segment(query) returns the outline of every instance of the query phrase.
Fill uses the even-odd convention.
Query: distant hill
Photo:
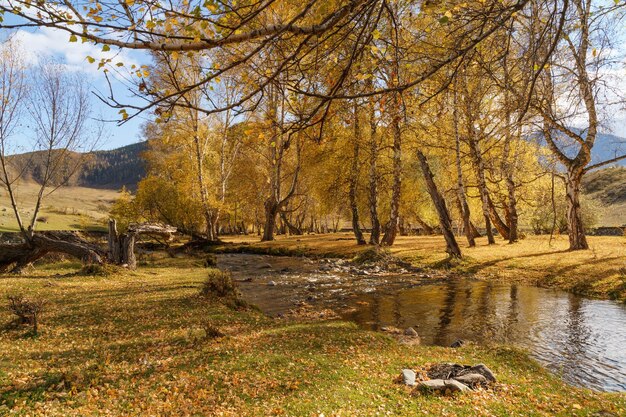
[[[141,142],[108,151],[97,151],[92,153],[92,158],[82,170],[78,179],[78,185],[85,187],[111,189],[119,189],[123,186],[131,190],[135,190],[139,181],[145,176],[146,170],[145,163],[141,156],[142,153],[147,150],[147,142]]]
[[[610,134],[600,133],[597,137],[592,152],[592,160],[591,164],[593,164],[609,160],[616,157],[626,154],[626,138],[621,137]],[[618,166],[626,167],[626,160],[621,160],[614,164]]]
[[[120,188],[125,187],[131,190],[135,190],[139,181],[145,176],[146,168],[141,155],[147,148],[147,141],[138,143],[107,151],[95,151],[83,156],[74,152],[68,160],[77,161],[84,156],[84,162],[68,183],[68,185],[90,188],[119,190]],[[45,152],[33,152],[12,156],[15,164],[24,170],[24,179],[41,182],[44,164],[43,159]],[[67,177],[67,172],[61,172],[61,177]],[[74,162],[68,165],[75,166]]]
[[[599,218],[599,226],[620,226],[626,224],[626,167],[610,167],[608,168],[600,169],[587,173],[583,180],[583,193],[587,196],[601,203],[602,207]]]
[[[626,138],[606,133],[598,133],[592,151],[592,156],[591,165],[606,161],[622,155],[626,154]],[[568,143],[570,146],[559,145],[566,155],[573,158],[577,153],[579,149],[579,144],[574,144],[572,140],[568,138],[562,143]],[[529,138],[533,140],[539,140],[540,144],[546,147],[546,143],[543,137],[543,133],[537,132],[530,135]],[[622,166],[626,167],[626,159],[611,164],[614,166]],[[585,136],[583,132],[579,129],[572,129],[574,130]],[[562,133],[556,132],[553,134],[564,136]]]
[[[626,203],[626,167],[611,167],[590,172],[584,177],[583,184],[583,189],[584,193],[589,195],[606,205],[622,203]]]

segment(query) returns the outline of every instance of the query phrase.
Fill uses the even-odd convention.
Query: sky
[[[52,58],[65,65],[69,71],[80,72],[86,79],[90,86],[93,93],[92,104],[94,111],[94,116],[106,121],[104,126],[105,134],[97,147],[104,150],[116,148],[143,140],[142,133],[142,125],[150,118],[149,114],[135,118],[121,125],[114,120],[120,120],[119,109],[113,109],[96,97],[95,92],[108,97],[109,87],[102,69],[98,71],[97,64],[101,58],[113,58],[113,63],[123,62],[127,67],[150,62],[145,52],[124,51],[111,47],[110,52],[102,52],[102,46],[97,46],[90,43],[69,42],[69,34],[50,28],[29,29],[13,31],[14,39],[18,40],[24,53],[24,60],[30,64],[37,64],[41,59]],[[125,103],[138,103],[118,74],[109,73],[113,91],[115,96]],[[97,63],[88,63],[87,56],[95,58]],[[12,18],[5,15],[5,22],[10,23]],[[0,39],[6,39],[8,33],[2,33]]]

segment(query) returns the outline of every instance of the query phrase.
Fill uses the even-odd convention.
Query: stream
[[[383,326],[414,327],[419,334],[423,344],[447,346],[459,339],[481,343],[500,343],[518,346],[528,350],[533,357],[568,383],[603,391],[626,391],[626,305],[611,301],[588,299],[562,291],[515,284],[449,277],[442,273],[427,271],[386,271],[376,267],[357,268],[342,260],[315,260],[300,258],[237,254],[218,255],[218,267],[232,271],[246,300],[256,305],[268,315],[281,316],[303,305],[320,312],[329,309],[367,329],[378,330]]]

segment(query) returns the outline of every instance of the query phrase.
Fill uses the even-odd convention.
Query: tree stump
[[[137,236],[141,234],[164,236],[170,241],[177,229],[171,226],[167,225],[145,223],[139,224],[131,224],[128,228],[127,232],[122,234],[118,233],[116,219],[109,219],[108,253],[109,261],[112,263],[125,266],[130,269],[136,269],[135,245]]]

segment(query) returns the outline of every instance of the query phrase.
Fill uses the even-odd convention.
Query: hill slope
[[[101,189],[108,189],[119,190],[122,186],[135,191],[138,183],[145,175],[145,164],[141,155],[147,148],[147,142],[140,142],[109,151],[95,151],[84,155],[73,153],[66,157],[68,168],[59,172],[59,177],[55,182],[61,182],[73,168],[78,160],[83,159],[82,166],[75,172],[66,184],[70,186]],[[14,167],[24,172],[23,177],[26,181],[41,182],[44,163],[45,152],[32,152],[11,156]]]
[[[136,189],[138,183],[145,175],[145,164],[141,155],[147,148],[147,142],[140,142],[109,151],[97,151],[92,153],[93,159],[83,168],[78,179],[78,185],[91,188],[119,189],[123,186],[132,190]]]
[[[611,167],[590,172],[585,177],[583,181],[583,193],[589,197],[601,203],[604,208],[600,216],[600,226],[620,226],[626,224],[626,167]]]

